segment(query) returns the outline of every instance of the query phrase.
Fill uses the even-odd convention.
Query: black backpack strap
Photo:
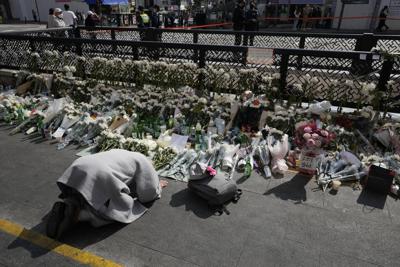
[[[232,201],[233,203],[237,203],[240,198],[242,194],[242,190],[241,189],[237,189],[237,191]]]
[[[224,213],[228,215],[230,215],[230,211],[227,209],[225,205],[221,205],[217,206],[210,206],[214,211],[214,215],[220,216],[224,214]]]

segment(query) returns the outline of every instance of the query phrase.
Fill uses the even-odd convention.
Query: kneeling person
[[[167,181],[160,180],[151,162],[143,154],[115,149],[109,151],[83,157],[75,160],[57,181],[58,186],[62,192],[60,196],[63,200],[55,203],[50,213],[46,231],[49,237],[59,239],[64,232],[79,221],[88,221],[95,227],[99,227],[115,221],[123,223],[131,223],[143,215],[148,210],[141,204],[160,198],[162,189],[167,185]]]

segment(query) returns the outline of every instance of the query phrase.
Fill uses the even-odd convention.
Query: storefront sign
[[[248,64],[255,64],[268,65],[272,65],[274,62],[274,49],[264,48],[248,48],[247,61]]]

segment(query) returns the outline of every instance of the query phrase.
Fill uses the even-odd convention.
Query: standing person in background
[[[184,24],[184,26],[188,26],[189,18],[190,17],[189,10],[185,10],[183,14]]]
[[[32,9],[32,15],[35,23],[36,21],[37,23],[37,16],[36,12]]]
[[[294,12],[294,17],[293,30],[295,30],[299,29],[299,24],[301,13],[301,11],[299,7],[296,7],[296,8]]]
[[[76,27],[77,25],[77,17],[74,12],[69,10],[70,8],[71,7],[67,4],[65,4],[64,7],[65,11],[63,13],[63,18],[66,26],[69,27]]]
[[[91,39],[96,39],[96,35],[95,30],[94,28],[96,27],[100,20],[98,16],[98,15],[91,11],[88,11],[87,14],[87,16],[85,20],[85,26],[89,28],[88,31],[89,34]]]
[[[315,26],[316,24],[316,28],[321,28],[321,21],[322,11],[320,7],[318,5],[316,8],[316,17],[319,19],[316,19]]]
[[[376,30],[380,32],[381,32],[383,27],[387,28],[385,29],[386,31],[390,28],[386,25],[386,19],[389,13],[388,6],[384,6],[384,7],[381,11],[379,17],[379,21],[378,26]]]
[[[139,6],[138,8],[137,19],[137,27],[141,29],[140,32],[139,31],[141,41],[144,41],[146,38],[146,31],[143,29],[149,28],[151,25],[151,21],[149,16],[145,12],[143,6]]]
[[[302,28],[303,30],[307,28],[309,21],[310,20],[308,20],[312,10],[309,4],[308,3],[304,9],[303,7],[303,13]]]
[[[145,12],[143,6],[139,6],[138,9],[139,11],[137,19],[139,29],[140,28],[146,28],[150,27],[151,23],[150,18]]]
[[[55,9],[51,8],[49,9],[49,13],[47,21],[47,28],[54,28],[54,10]]]
[[[100,20],[100,19],[97,14],[91,11],[88,11],[87,14],[87,16],[85,20],[85,26],[88,27],[96,27],[98,24]]]
[[[160,28],[161,24],[160,15],[160,7],[158,5],[154,5],[151,17],[151,27],[158,28]]]
[[[245,31],[258,31],[258,10],[255,2],[251,2],[253,3],[250,3],[250,7],[248,11],[246,12]],[[248,44],[248,38],[250,38],[250,46],[253,46],[254,40],[254,35],[249,35],[251,36],[246,35],[244,36],[243,45],[247,46]]]
[[[233,18],[233,30],[236,31],[241,31],[244,29],[245,17],[245,10],[244,12],[245,2],[243,1],[239,1],[234,11]],[[242,36],[240,33],[236,33],[235,36],[235,45],[241,45],[242,40]]]
[[[169,14],[168,7],[164,7],[164,11],[162,12],[163,18],[163,23],[165,28],[168,28],[170,26],[169,21]]]
[[[54,9],[50,9],[49,12],[48,23],[47,27],[50,28],[58,28],[65,27],[65,23],[62,16],[62,11],[60,8],[56,8],[53,10]],[[53,15],[49,14],[53,11]]]
[[[332,19],[331,16],[331,9],[329,6],[326,10],[325,8],[324,14],[323,27],[327,29],[329,29],[331,26]]]

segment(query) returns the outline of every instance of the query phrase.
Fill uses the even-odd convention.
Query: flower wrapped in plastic
[[[276,134],[270,133],[267,138],[267,145],[272,158],[271,163],[271,167],[272,173],[277,174],[277,173],[282,174],[284,174],[288,169],[288,167],[286,163],[285,158],[289,150],[288,135],[284,134],[280,136]]]
[[[294,140],[296,145],[301,149],[301,154],[300,158],[301,162],[300,171],[304,173],[310,174],[314,174],[322,155],[324,154],[324,149],[331,145],[332,142],[335,138],[335,134],[328,131],[326,129],[318,128],[317,123],[314,121],[310,122],[301,122],[296,125],[295,136]]]

